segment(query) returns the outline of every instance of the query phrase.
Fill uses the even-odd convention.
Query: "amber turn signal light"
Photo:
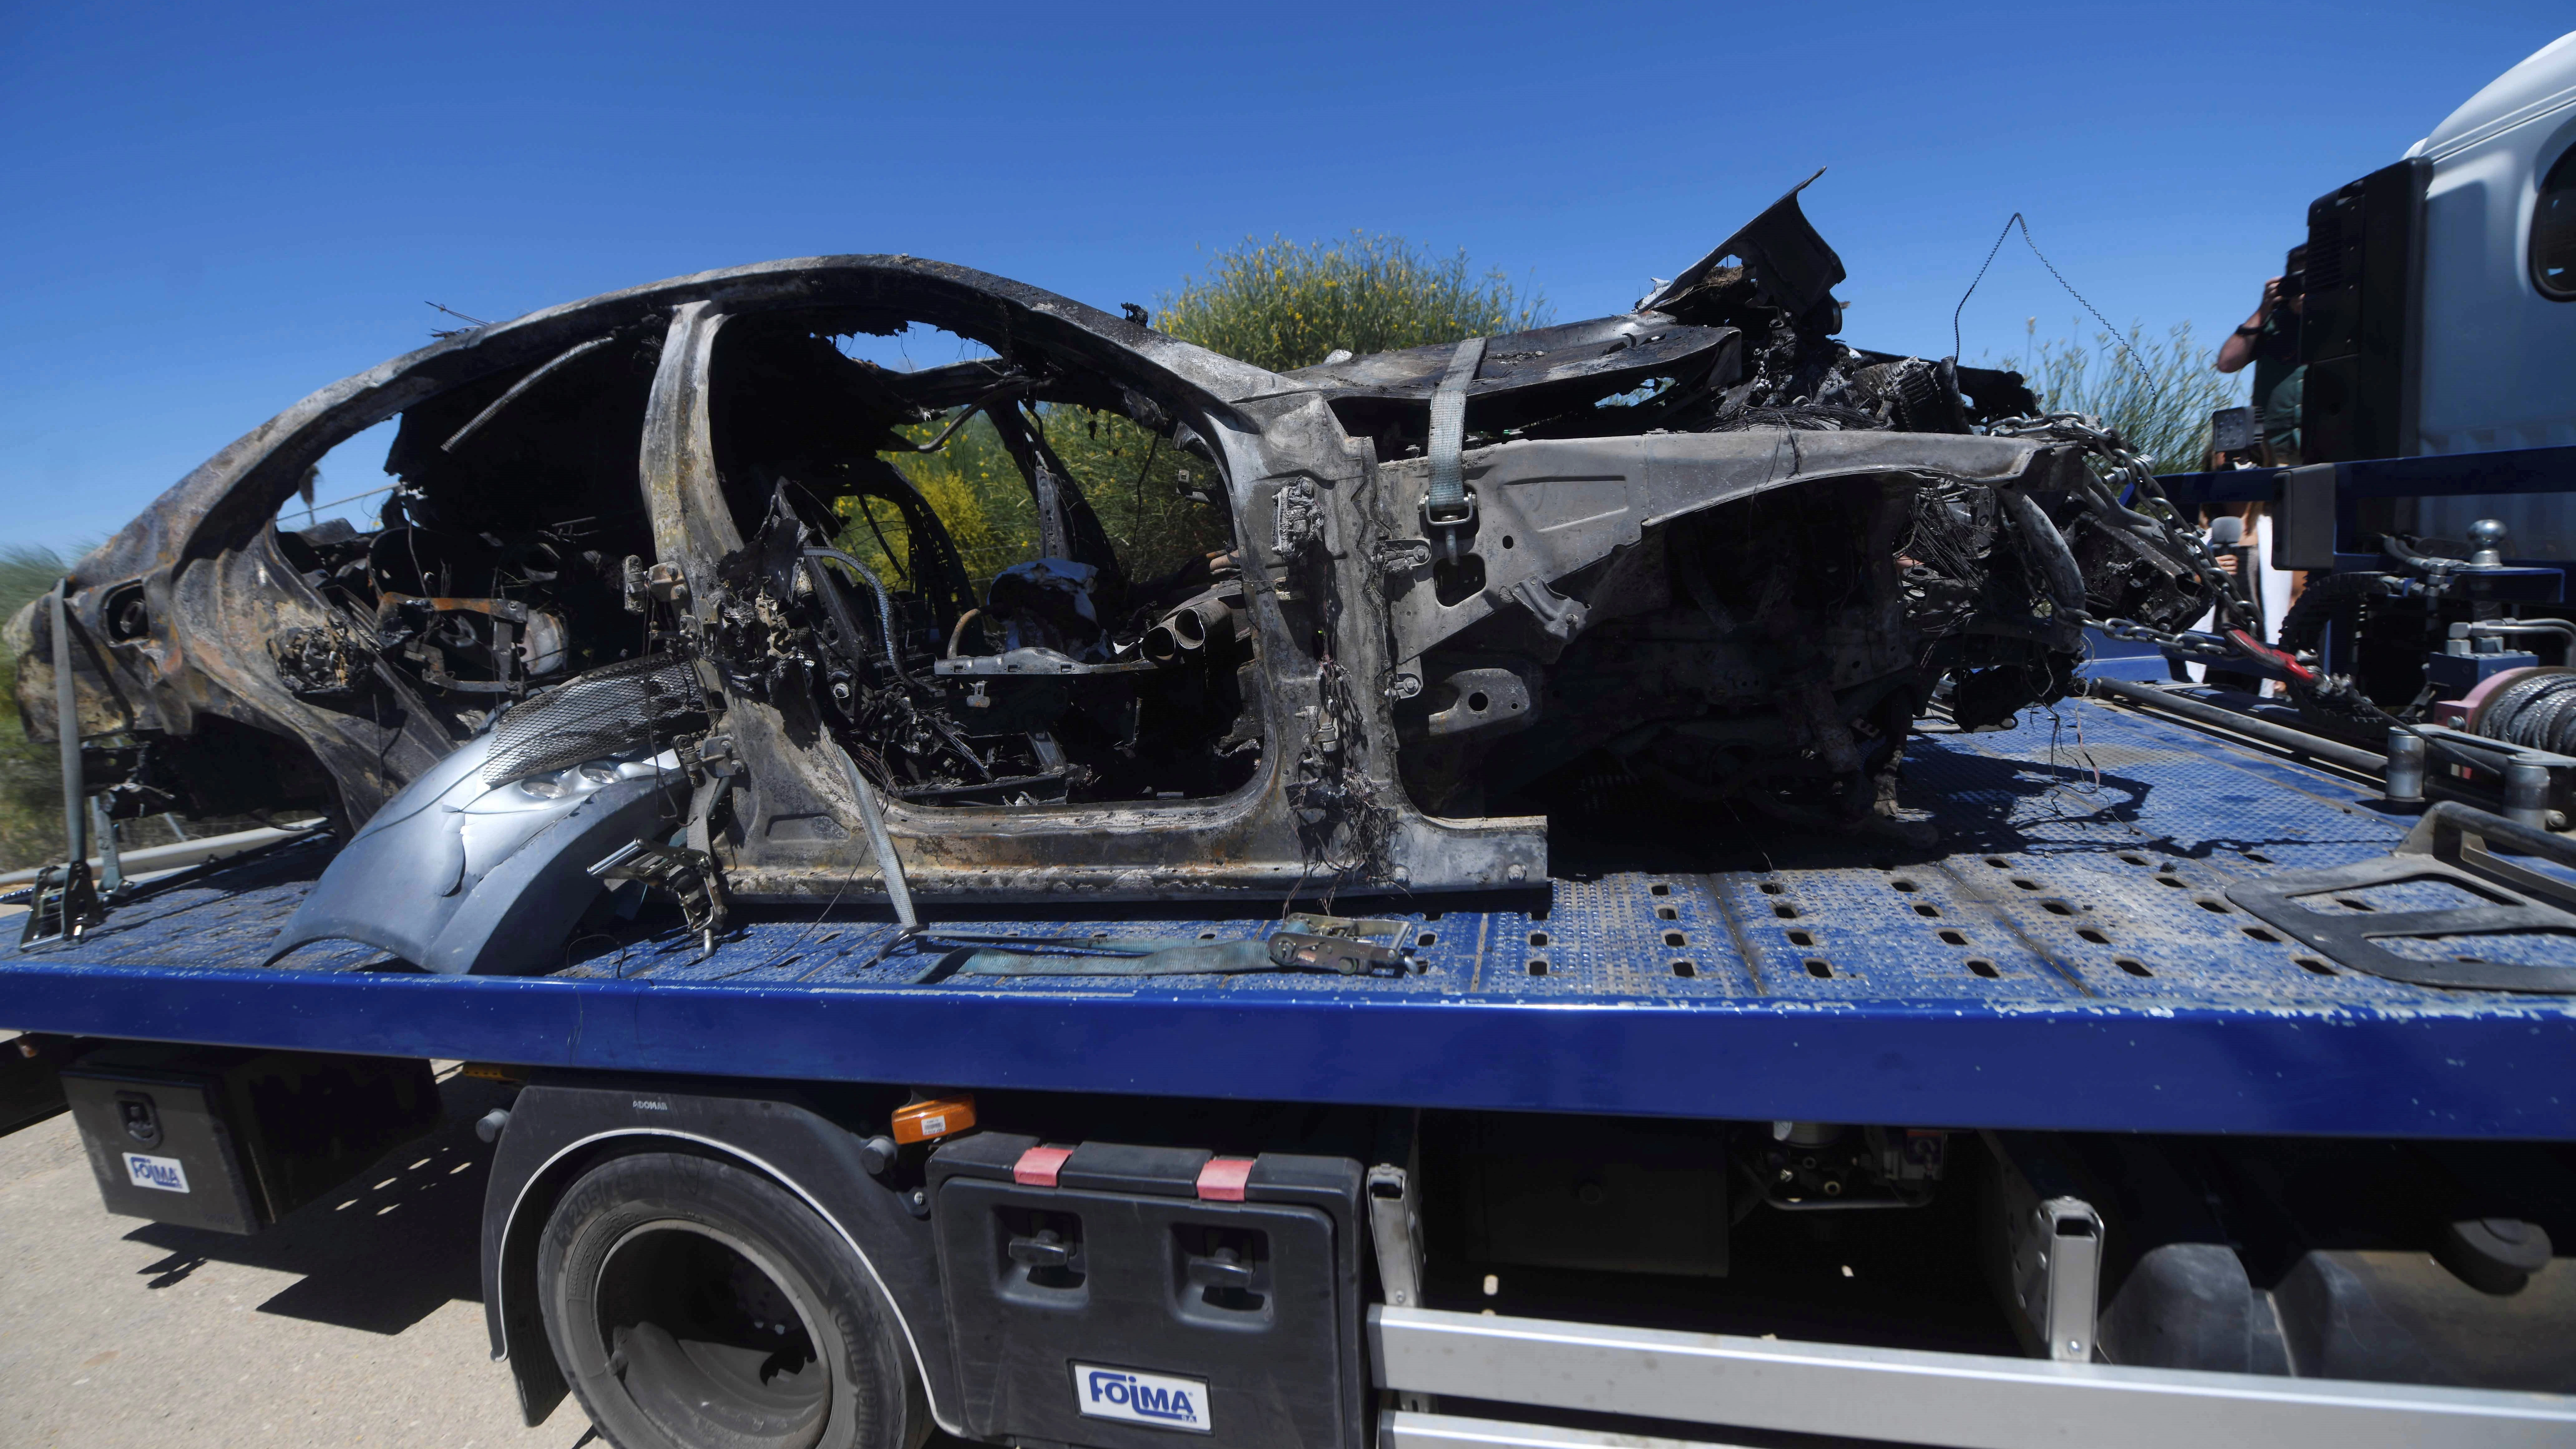
[[[897,1110],[892,1117],[891,1134],[898,1144],[909,1144],[934,1140],[967,1130],[975,1125],[975,1104],[972,1095],[912,1103]]]

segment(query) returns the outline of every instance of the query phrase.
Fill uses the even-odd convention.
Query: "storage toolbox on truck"
[[[1278,1153],[1229,1160],[1209,1151],[1090,1142],[1063,1148],[1026,1135],[986,1131],[940,1149],[928,1172],[969,1431],[982,1438],[1083,1443],[1107,1449],[1158,1449],[1175,1432],[1214,1434],[1245,1449],[1286,1449],[1335,1443],[1359,1449],[1360,1357],[1360,1164],[1351,1159]]]
[[[59,1074],[108,1209],[119,1214],[237,1234],[254,1233],[344,1182],[394,1145],[419,1137],[438,1121],[438,1097],[428,1062],[416,1059],[125,1043],[90,1052]]]

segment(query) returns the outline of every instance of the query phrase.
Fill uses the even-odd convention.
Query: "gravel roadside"
[[[0,1138],[0,1297],[10,1305],[0,1353],[0,1445],[100,1449],[165,1449],[173,1445],[368,1445],[567,1449],[589,1436],[589,1422],[569,1399],[535,1430],[521,1424],[507,1368],[490,1360],[477,1269],[479,1215],[490,1151],[472,1135],[474,1118],[506,1098],[493,1084],[450,1076],[442,1085],[446,1116],[441,1128],[264,1233],[247,1238],[107,1216],[68,1113]]]

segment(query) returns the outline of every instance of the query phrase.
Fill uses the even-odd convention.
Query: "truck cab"
[[[2414,382],[2418,419],[2412,454],[2453,454],[2576,444],[2576,32],[2552,42],[2483,88],[2408,150],[2407,159],[2424,165],[2421,368]]]

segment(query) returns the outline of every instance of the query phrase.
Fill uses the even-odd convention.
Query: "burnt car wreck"
[[[711,931],[728,902],[1023,900],[1071,894],[1114,900],[1513,888],[1547,880],[1551,831],[1654,814],[1905,837],[1893,790],[1908,728],[1937,706],[1971,729],[2064,693],[2088,617],[2169,629],[2211,605],[2215,564],[2115,439],[2037,409],[2016,375],[1856,350],[1839,341],[1842,268],[1790,194],[1627,315],[1271,373],[1027,286],[904,256],[801,259],[682,278],[471,330],[314,395],[216,456],[80,565],[64,589],[76,724],[57,721],[54,630],[45,600],[9,625],[31,735],[121,736],[120,810],[307,806],[330,813],[349,843],[280,945],[349,936],[439,970],[529,970],[555,962],[575,918],[617,893],[662,888]],[[1123,417],[1211,481],[1198,496],[1233,543],[1160,578],[1138,576],[1046,432],[1052,408]],[[936,447],[971,417],[1000,435],[1036,512],[1035,554],[977,579],[933,503],[892,460]],[[277,523],[306,469],[339,440],[399,415],[380,528]],[[991,356],[909,372],[853,360],[833,339],[920,324],[968,338]],[[859,518],[881,546],[862,559],[845,540]]]

